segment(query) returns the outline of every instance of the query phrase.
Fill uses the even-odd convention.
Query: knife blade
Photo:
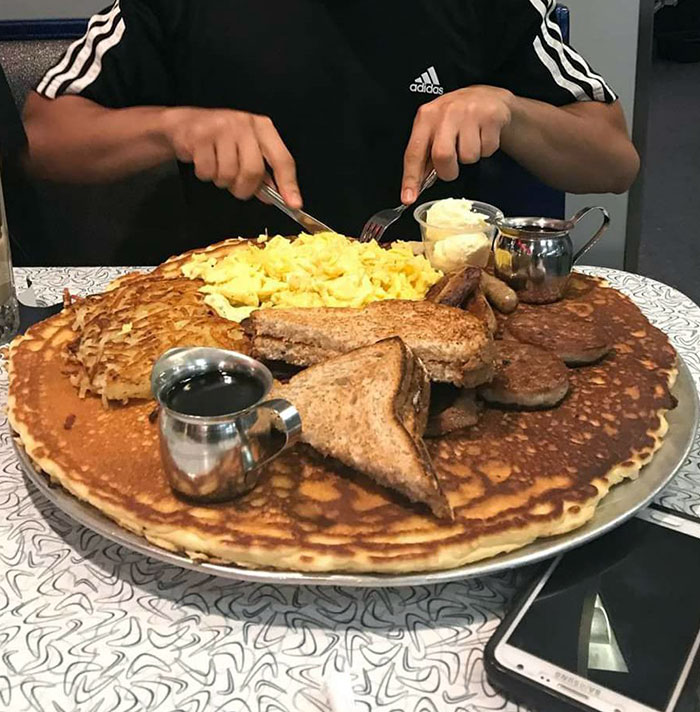
[[[331,228],[304,211],[291,208],[287,205],[281,195],[267,184],[262,184],[255,195],[264,202],[272,204],[299,224],[310,234],[316,234],[322,232],[337,232]]]

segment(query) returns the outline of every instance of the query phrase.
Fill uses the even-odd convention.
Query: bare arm
[[[405,204],[413,202],[428,161],[431,160],[442,180],[455,180],[459,172],[459,163],[471,164],[491,155],[501,148],[543,181],[556,188],[573,193],[600,192],[624,192],[630,187],[639,170],[639,157],[629,138],[622,110],[618,103],[607,105],[595,102],[583,102],[561,107],[519,97],[504,89],[485,86],[474,86],[447,94],[421,107],[416,118],[411,138],[405,154],[402,199]]]
[[[29,142],[28,165],[31,172],[39,177],[57,181],[90,183],[111,181],[126,177],[176,158],[193,164],[198,179],[209,181],[243,199],[251,198],[265,177],[265,162],[270,166],[281,193],[291,207],[302,207],[294,161],[269,118],[232,110],[218,109],[143,107],[108,109],[82,97],[65,96],[50,101],[33,92],[25,107],[25,122]]]
[[[637,152],[630,140],[623,111],[619,103],[580,102],[559,108],[539,101],[513,97],[510,123],[503,131],[501,145],[508,154],[546,183],[572,193],[605,192],[621,193],[629,189],[639,171],[640,163]]]
[[[163,107],[139,107],[115,110],[105,108],[85,98],[74,96],[67,96],[54,100],[47,99],[33,92],[26,102],[24,113],[25,124],[29,141],[29,167],[34,174],[43,178],[66,182],[106,182],[120,179],[163,163],[174,158],[174,152],[163,131]]]

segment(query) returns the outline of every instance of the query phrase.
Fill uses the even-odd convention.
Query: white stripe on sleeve
[[[569,56],[571,58],[581,63],[590,77],[599,81],[604,88],[609,94],[611,98],[616,98],[616,94],[601,75],[595,72],[585,58],[579,54],[566,44],[564,44],[564,50]]]
[[[592,91],[593,97],[600,102],[604,100],[604,92],[599,82],[595,82],[576,69],[569,61],[563,49],[564,43],[560,33],[554,36],[548,19],[555,6],[554,1],[549,4],[543,0],[530,0],[531,4],[536,8],[542,19],[539,37],[553,50],[550,54],[558,72],[563,76],[565,71],[572,84],[578,87],[574,94],[575,98],[580,101],[584,98],[589,98],[588,91]],[[588,85],[591,89],[587,90],[584,85]]]
[[[99,43],[93,63],[85,74],[80,78],[71,83],[65,90],[65,94],[79,94],[99,77],[102,69],[102,63],[104,55],[113,47],[119,44],[126,30],[126,26],[123,18],[120,18],[115,30],[113,34]]]
[[[612,96],[613,93],[600,75],[593,72],[583,57],[567,46],[563,39],[560,26],[551,16],[556,7],[556,0],[549,0],[549,7],[545,9],[545,20],[552,42],[548,42],[558,53],[566,70],[572,77],[586,82],[593,90],[596,101],[606,101],[606,89]],[[569,62],[569,57],[577,60],[587,73],[582,73]]]
[[[38,92],[43,93],[50,82],[59,74],[65,71],[69,66],[78,48],[84,45],[91,35],[95,33],[99,27],[103,26],[103,20],[108,20],[111,10],[94,15],[90,20],[85,35],[73,42],[68,48],[60,61],[47,72],[37,87]]]
[[[553,38],[560,43],[563,50],[568,57],[580,65],[585,73],[586,79],[594,88],[597,86],[604,91],[600,100],[605,100],[605,91],[613,98],[617,97],[615,93],[602,76],[593,70],[585,58],[565,43],[563,39],[560,26],[552,17],[553,13],[556,8],[556,0],[547,0],[549,3],[549,12],[545,8],[546,18],[546,23]]]
[[[58,91],[64,83],[74,81],[80,77],[93,54],[93,50],[96,44],[109,40],[122,20],[119,0],[116,1],[109,14],[107,23],[99,28],[95,28],[86,35],[84,45],[73,61],[70,67],[58,74],[47,84],[42,93],[49,98],[56,98]],[[95,60],[93,58],[93,63],[87,71],[91,70]]]
[[[572,82],[564,76],[559,67],[552,57],[548,54],[544,48],[540,37],[538,35],[533,42],[533,46],[538,56],[542,62],[550,72],[555,82],[561,87],[567,90],[579,101],[589,100],[588,96],[581,86]]]
[[[556,6],[556,0],[529,0],[543,19],[539,37],[552,50],[548,54],[552,62],[547,65],[556,82],[561,86],[558,76],[565,79],[573,86],[578,88],[574,91],[569,89],[576,99],[580,101],[592,98],[598,101],[606,101],[606,90],[613,97],[615,96],[601,77],[593,72],[583,58],[565,44],[559,27],[551,16]],[[569,58],[579,61],[581,66],[587,68],[588,73],[583,72],[573,65]]]

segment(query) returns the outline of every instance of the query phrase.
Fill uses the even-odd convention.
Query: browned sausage
[[[495,315],[481,288],[479,288],[469,300],[465,306],[466,310],[484,322],[485,322],[489,330],[492,334],[496,333],[498,326]]]
[[[472,295],[479,285],[481,274],[480,267],[467,267],[457,272],[447,274],[432,287],[425,296],[426,301],[456,307],[462,307],[468,298]]]
[[[457,389],[451,386],[445,387],[445,384],[432,384],[431,391],[430,416],[424,437],[437,437],[443,435],[475,425],[479,422],[482,411],[482,405],[477,401],[475,391],[471,389]]]
[[[515,291],[504,282],[485,271],[482,272],[481,286],[492,305],[502,313],[508,314],[514,311],[518,305],[519,300]]]
[[[496,366],[494,380],[479,389],[479,394],[488,402],[506,405],[514,405],[526,408],[550,408],[561,402],[569,391],[569,372],[563,361],[555,354],[539,347],[512,341],[496,341]]]
[[[572,366],[593,363],[607,354],[612,348],[612,344],[601,327],[594,322],[586,320],[564,309],[551,308],[541,312],[532,310],[517,313],[510,317],[506,325],[507,333],[517,341],[547,349],[555,353],[568,365]]]

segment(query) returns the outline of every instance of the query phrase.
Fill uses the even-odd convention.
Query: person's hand
[[[271,169],[276,186],[287,204],[293,208],[302,208],[302,200],[297,181],[295,162],[269,117],[232,110],[219,109],[173,108],[164,110],[164,133],[179,161],[193,164],[195,173],[200,180],[212,182],[220,188],[228,190],[239,199],[245,200],[252,197],[265,179],[267,164]]]
[[[404,204],[409,205],[415,201],[430,160],[441,179],[445,181],[455,180],[459,174],[459,163],[472,164],[495,153],[500,148],[501,134],[511,121],[511,109],[514,95],[507,90],[488,86],[474,86],[448,93],[420,107],[414,122],[411,136],[404,157],[404,170],[401,199]]]

